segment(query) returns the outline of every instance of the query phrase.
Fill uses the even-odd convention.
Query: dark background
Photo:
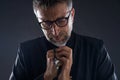
[[[74,6],[76,10],[76,13],[74,25],[74,31],[75,31],[80,34],[87,35],[93,37],[99,38],[104,40],[106,46],[113,63],[116,67],[116,72],[118,77],[120,78],[120,0],[75,0],[77,1],[74,0]],[[1,0],[0,3],[0,80],[8,80],[9,76],[11,72],[12,66],[14,62],[16,56],[17,48],[19,43],[27,40],[36,38],[43,34],[38,25],[34,14],[32,8],[32,0]]]

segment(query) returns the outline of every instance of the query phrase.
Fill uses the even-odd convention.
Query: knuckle
[[[53,54],[51,50],[48,50],[47,52],[47,56],[46,54],[47,58],[52,57],[53,57]]]

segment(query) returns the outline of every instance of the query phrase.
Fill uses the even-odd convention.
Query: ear
[[[74,22],[75,10],[73,7],[71,13],[73,21]]]

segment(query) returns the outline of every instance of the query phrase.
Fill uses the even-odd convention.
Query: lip
[[[53,38],[56,40],[54,41],[61,41],[61,38],[57,36]]]

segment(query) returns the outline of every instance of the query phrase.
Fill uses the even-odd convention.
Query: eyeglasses
[[[52,24],[54,23],[59,27],[64,27],[68,24],[68,20],[70,16],[72,10],[68,11],[69,13],[68,17],[65,17],[59,18],[54,21],[43,21],[38,23],[40,24],[42,29],[48,30],[52,28]]]

